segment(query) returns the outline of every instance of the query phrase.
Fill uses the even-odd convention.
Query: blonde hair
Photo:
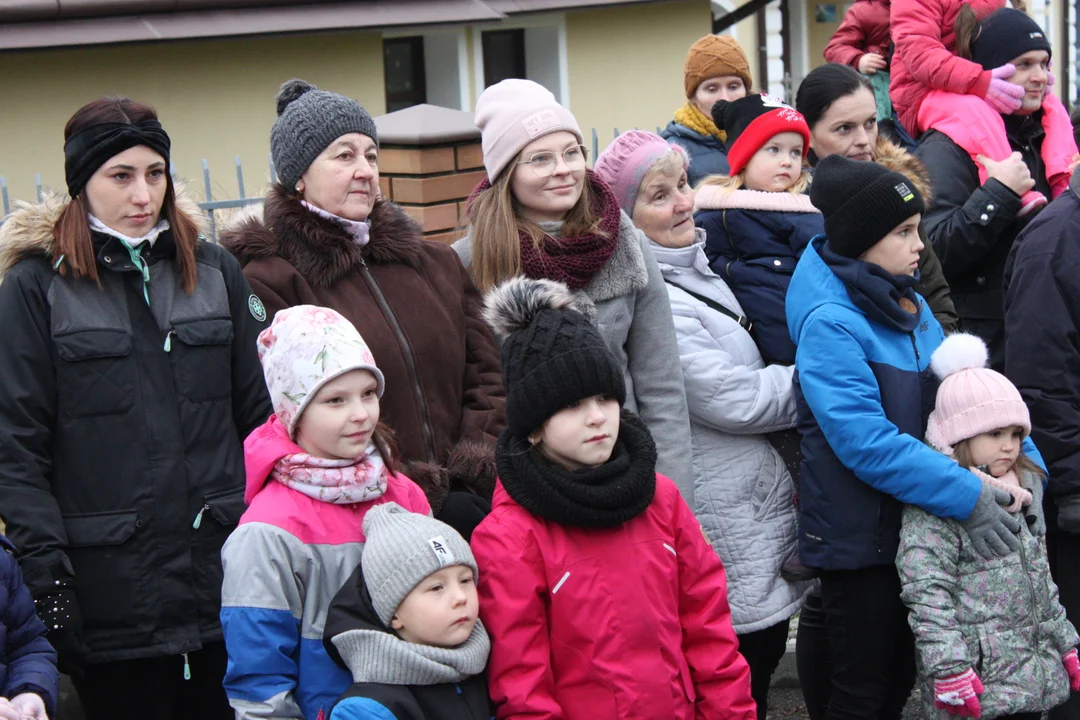
[[[694,189],[699,189],[706,186],[717,186],[729,193],[746,187],[746,174],[745,170],[733,176],[723,175],[713,175],[705,177]],[[797,180],[786,192],[796,195],[804,193],[811,183],[811,175],[808,168],[803,167]]]
[[[522,274],[520,238],[522,234],[530,238],[537,248],[541,247],[547,234],[536,224],[522,217],[517,210],[519,206],[511,191],[510,177],[516,166],[512,164],[502,171],[490,188],[479,193],[466,209],[469,222],[467,230],[471,235],[471,268],[474,284],[481,293],[486,293],[504,281]],[[591,175],[587,175],[581,196],[566,215],[563,234],[569,236],[588,234],[607,236],[601,227],[601,216],[594,211],[601,205],[599,196],[591,183]]]

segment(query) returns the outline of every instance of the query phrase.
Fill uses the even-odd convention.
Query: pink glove
[[[1062,661],[1070,680],[1070,689],[1074,692],[1080,691],[1080,660],[1078,660],[1078,653],[1076,647],[1064,655]]]
[[[1016,71],[1015,66],[1008,63],[991,71],[991,80],[984,99],[998,112],[1004,114],[1010,114],[1021,108],[1025,90],[1022,86],[1011,83],[1004,79],[1012,76]]]
[[[973,669],[969,669],[960,674],[935,680],[934,687],[935,705],[950,714],[962,717],[980,718],[981,708],[977,696],[985,690],[983,686]]]

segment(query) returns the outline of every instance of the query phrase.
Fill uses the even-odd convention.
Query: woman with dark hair
[[[879,132],[875,97],[869,80],[847,65],[829,63],[814,69],[803,79],[796,96],[796,109],[803,114],[811,131],[811,149],[809,160],[812,165],[822,158],[836,154],[855,160],[872,160],[909,178],[925,197],[930,197],[930,182],[923,164],[894,140]],[[934,251],[920,226],[924,245],[919,261],[920,282],[914,288],[925,299],[947,334],[957,329],[958,321],[946,280]]]
[[[39,205],[20,204],[0,230],[0,314],[5,320],[6,340],[0,347],[0,425],[4,439],[0,462],[0,486],[6,530],[64,671],[73,675],[86,718],[232,718],[222,685],[227,659],[220,626],[221,548],[244,510],[243,438],[267,418],[271,410],[254,343],[267,318],[233,258],[213,244],[201,242],[199,208],[179,194],[168,171],[170,140],[151,107],[126,99],[101,99],[79,109],[65,127],[65,171],[70,200],[48,195]]]

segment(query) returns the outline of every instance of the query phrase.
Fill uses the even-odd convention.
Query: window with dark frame
[[[424,50],[424,40],[422,36],[413,37],[387,38],[383,39],[384,51],[384,75],[386,106],[386,112],[392,112],[427,102]]]
[[[483,65],[485,88],[509,78],[526,78],[525,45],[525,29],[513,29],[511,30],[485,31],[482,35]]]

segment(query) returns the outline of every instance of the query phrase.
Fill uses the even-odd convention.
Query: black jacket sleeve
[[[924,218],[924,227],[947,279],[971,272],[1004,236],[1012,239],[1010,232],[1021,205],[1019,196],[997,180],[991,179],[980,186],[976,166],[966,153],[946,136],[936,133],[920,146],[918,153],[928,172],[933,187],[933,201]]]
[[[923,236],[924,247],[919,256],[920,283],[914,288],[925,300],[946,334],[955,333],[960,323],[953,303],[949,286],[946,280],[940,263],[924,231],[919,229]]]
[[[256,428],[265,422],[273,412],[262,369],[257,352],[257,337],[269,323],[268,312],[243,275],[239,264],[233,256],[222,249],[219,253],[222,273],[228,290],[230,310],[234,331],[232,353],[233,415],[239,437],[243,441]]]
[[[1031,413],[1033,439],[1046,462],[1049,472],[1048,490],[1056,502],[1071,497],[1080,499],[1080,316],[1080,250],[1074,248],[1080,229],[1080,205],[1073,199],[1071,205],[1051,206],[1027,228],[1017,241],[1005,297],[1005,373],[1018,388]]]
[[[59,508],[51,488],[53,429],[57,420],[57,390],[47,291],[53,276],[46,259],[35,257],[21,261],[10,270],[0,284],[0,316],[4,321],[4,338],[0,345],[0,506],[0,516],[6,524],[6,535],[16,547],[25,582],[34,596],[40,596],[60,582],[68,583],[76,579],[66,553],[67,539]]]

